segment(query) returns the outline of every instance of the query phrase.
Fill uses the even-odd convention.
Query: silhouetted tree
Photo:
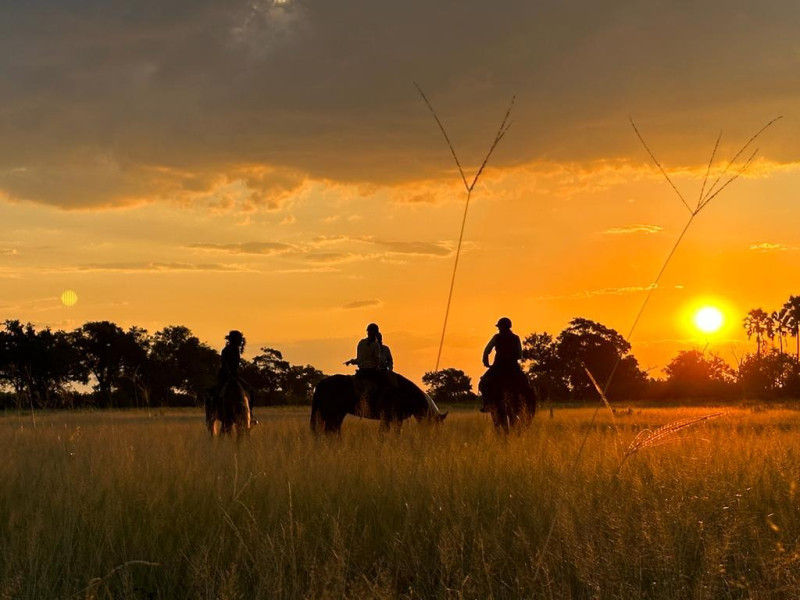
[[[151,369],[150,352],[153,340],[145,329],[133,326],[128,330],[127,335],[133,343],[125,345],[127,352],[123,355],[122,370],[119,376],[119,387],[129,387],[133,405],[138,407],[143,403],[149,407],[150,399],[149,376]]]
[[[613,371],[614,375],[607,393],[609,398],[638,394],[646,383],[646,374],[640,370],[637,359],[629,354],[631,346],[618,332],[599,323],[585,318],[574,318],[559,335],[556,341],[556,353],[564,371],[566,384],[574,397],[583,399],[596,397],[597,393],[586,373],[585,368],[589,370],[600,385],[605,385]]]
[[[785,306],[780,309],[780,310],[772,312],[770,316],[772,323],[772,327],[774,334],[778,339],[779,343],[779,350],[782,354],[784,351],[784,338],[791,334],[789,313]]]
[[[749,354],[745,356],[739,365],[738,374],[738,380],[746,396],[767,397],[780,395],[791,396],[798,392],[798,385],[800,378],[800,364],[788,355],[774,350],[760,355]]]
[[[273,348],[263,347],[260,354],[256,355],[251,361],[246,361],[240,370],[241,377],[253,388],[257,391],[258,402],[265,405],[280,404],[285,401],[285,390],[291,367],[290,363],[284,359],[281,352]]]
[[[772,320],[770,315],[760,308],[750,310],[745,318],[743,323],[748,339],[755,336],[757,347],[757,355],[760,356],[765,346],[764,338],[774,338]]]
[[[323,372],[309,365],[300,366],[296,365],[290,367],[286,377],[286,382],[284,387],[285,395],[285,401],[289,404],[311,404],[313,393],[316,386],[325,376]]]
[[[558,345],[552,335],[546,332],[542,333],[533,332],[523,340],[523,364],[542,400],[553,398],[566,398],[569,394],[566,368],[558,354]]]
[[[214,385],[220,361],[218,352],[198,339],[186,326],[169,326],[155,333],[151,347],[149,364],[151,388],[157,399],[163,403],[170,403],[173,399],[174,392],[182,392],[190,397],[197,404],[204,391]]]
[[[682,351],[664,368],[667,375],[667,385],[670,393],[677,397],[694,396],[720,396],[729,395],[732,391],[731,387],[735,380],[735,372],[722,358],[713,354],[707,356],[698,350]]]
[[[81,368],[76,351],[67,334],[61,331],[52,332],[48,327],[37,332],[31,323],[23,324],[16,320],[4,321],[4,328],[0,334],[0,379],[13,389],[18,399],[18,405],[29,404],[40,407],[51,407],[63,403],[68,386],[72,382],[86,383],[88,374]]]
[[[798,362],[800,362],[800,296],[790,296],[789,300],[783,305],[783,309],[786,311],[786,318],[787,326],[791,335],[795,338],[796,346],[796,353],[795,357]]]
[[[471,378],[462,371],[454,368],[448,368],[443,370],[426,372],[422,378],[423,383],[425,384],[429,393],[435,402],[471,402],[475,401],[477,397],[472,390],[472,383]]]
[[[310,365],[292,365],[284,359],[281,351],[271,348],[263,347],[260,354],[256,356],[250,361],[244,361],[240,371],[240,375],[250,387],[254,389],[257,397],[257,403],[266,405],[285,404],[310,404],[314,389],[321,379],[325,377],[324,373]]]
[[[99,394],[103,405],[112,406],[112,391],[119,386],[126,369],[135,371],[138,365],[146,360],[146,351],[141,346],[141,337],[136,330],[126,332],[116,324],[108,321],[98,321],[86,323],[74,331],[71,337],[77,348],[81,365],[94,376],[96,382],[95,389]]]

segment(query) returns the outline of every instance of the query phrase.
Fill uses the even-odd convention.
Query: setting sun
[[[719,330],[722,326],[724,322],[724,317],[722,313],[717,307],[707,306],[698,310],[695,314],[693,320],[696,327],[704,333],[713,333]]]

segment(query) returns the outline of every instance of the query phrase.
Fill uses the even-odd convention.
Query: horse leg
[[[338,414],[336,415],[328,415],[324,420],[325,433],[332,434],[340,434],[343,421],[345,417],[345,414]]]
[[[379,431],[380,434],[385,434],[389,432],[391,428],[391,421],[386,415],[382,415],[380,420]]]

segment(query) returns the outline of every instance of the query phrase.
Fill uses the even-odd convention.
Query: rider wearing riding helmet
[[[497,322],[498,333],[493,336],[485,348],[483,354],[483,365],[489,369],[480,379],[479,388],[483,401],[481,412],[488,412],[488,392],[492,386],[503,381],[511,381],[522,392],[528,395],[533,393],[528,380],[518,363],[522,358],[522,346],[520,338],[511,331],[512,323],[508,317],[502,317]],[[495,353],[493,364],[489,364],[489,356],[493,349]]]

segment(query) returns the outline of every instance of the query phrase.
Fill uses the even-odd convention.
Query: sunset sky
[[[369,321],[379,322],[398,371],[418,380],[435,362],[465,195],[451,155],[413,82],[422,87],[442,118],[469,176],[480,163],[513,95],[512,125],[473,194],[441,365],[479,376],[481,354],[499,316],[511,316],[516,333],[559,332],[575,316],[591,317],[626,335],[652,281],[688,218],[689,213],[652,163],[627,121],[630,116],[689,202],[696,203],[714,143],[722,130],[713,178],[746,140],[774,117],[784,117],[759,137],[757,162],[695,218],[631,339],[635,356],[656,374],[678,350],[708,346],[730,362],[752,347],[740,324],[748,308],[776,309],[800,289],[800,47],[800,3],[784,0],[760,2],[418,1],[401,2],[288,0],[134,2],[113,0],[44,2],[29,0],[0,7],[0,317],[64,329],[103,319],[154,330],[183,323],[212,346],[221,347],[228,329],[242,329],[248,341],[247,357],[264,345],[280,349],[290,361],[342,373]],[[707,303],[721,308],[728,321],[720,332],[707,338],[692,326],[691,312]],[[65,289],[77,292],[78,302],[69,308],[59,300]]]

